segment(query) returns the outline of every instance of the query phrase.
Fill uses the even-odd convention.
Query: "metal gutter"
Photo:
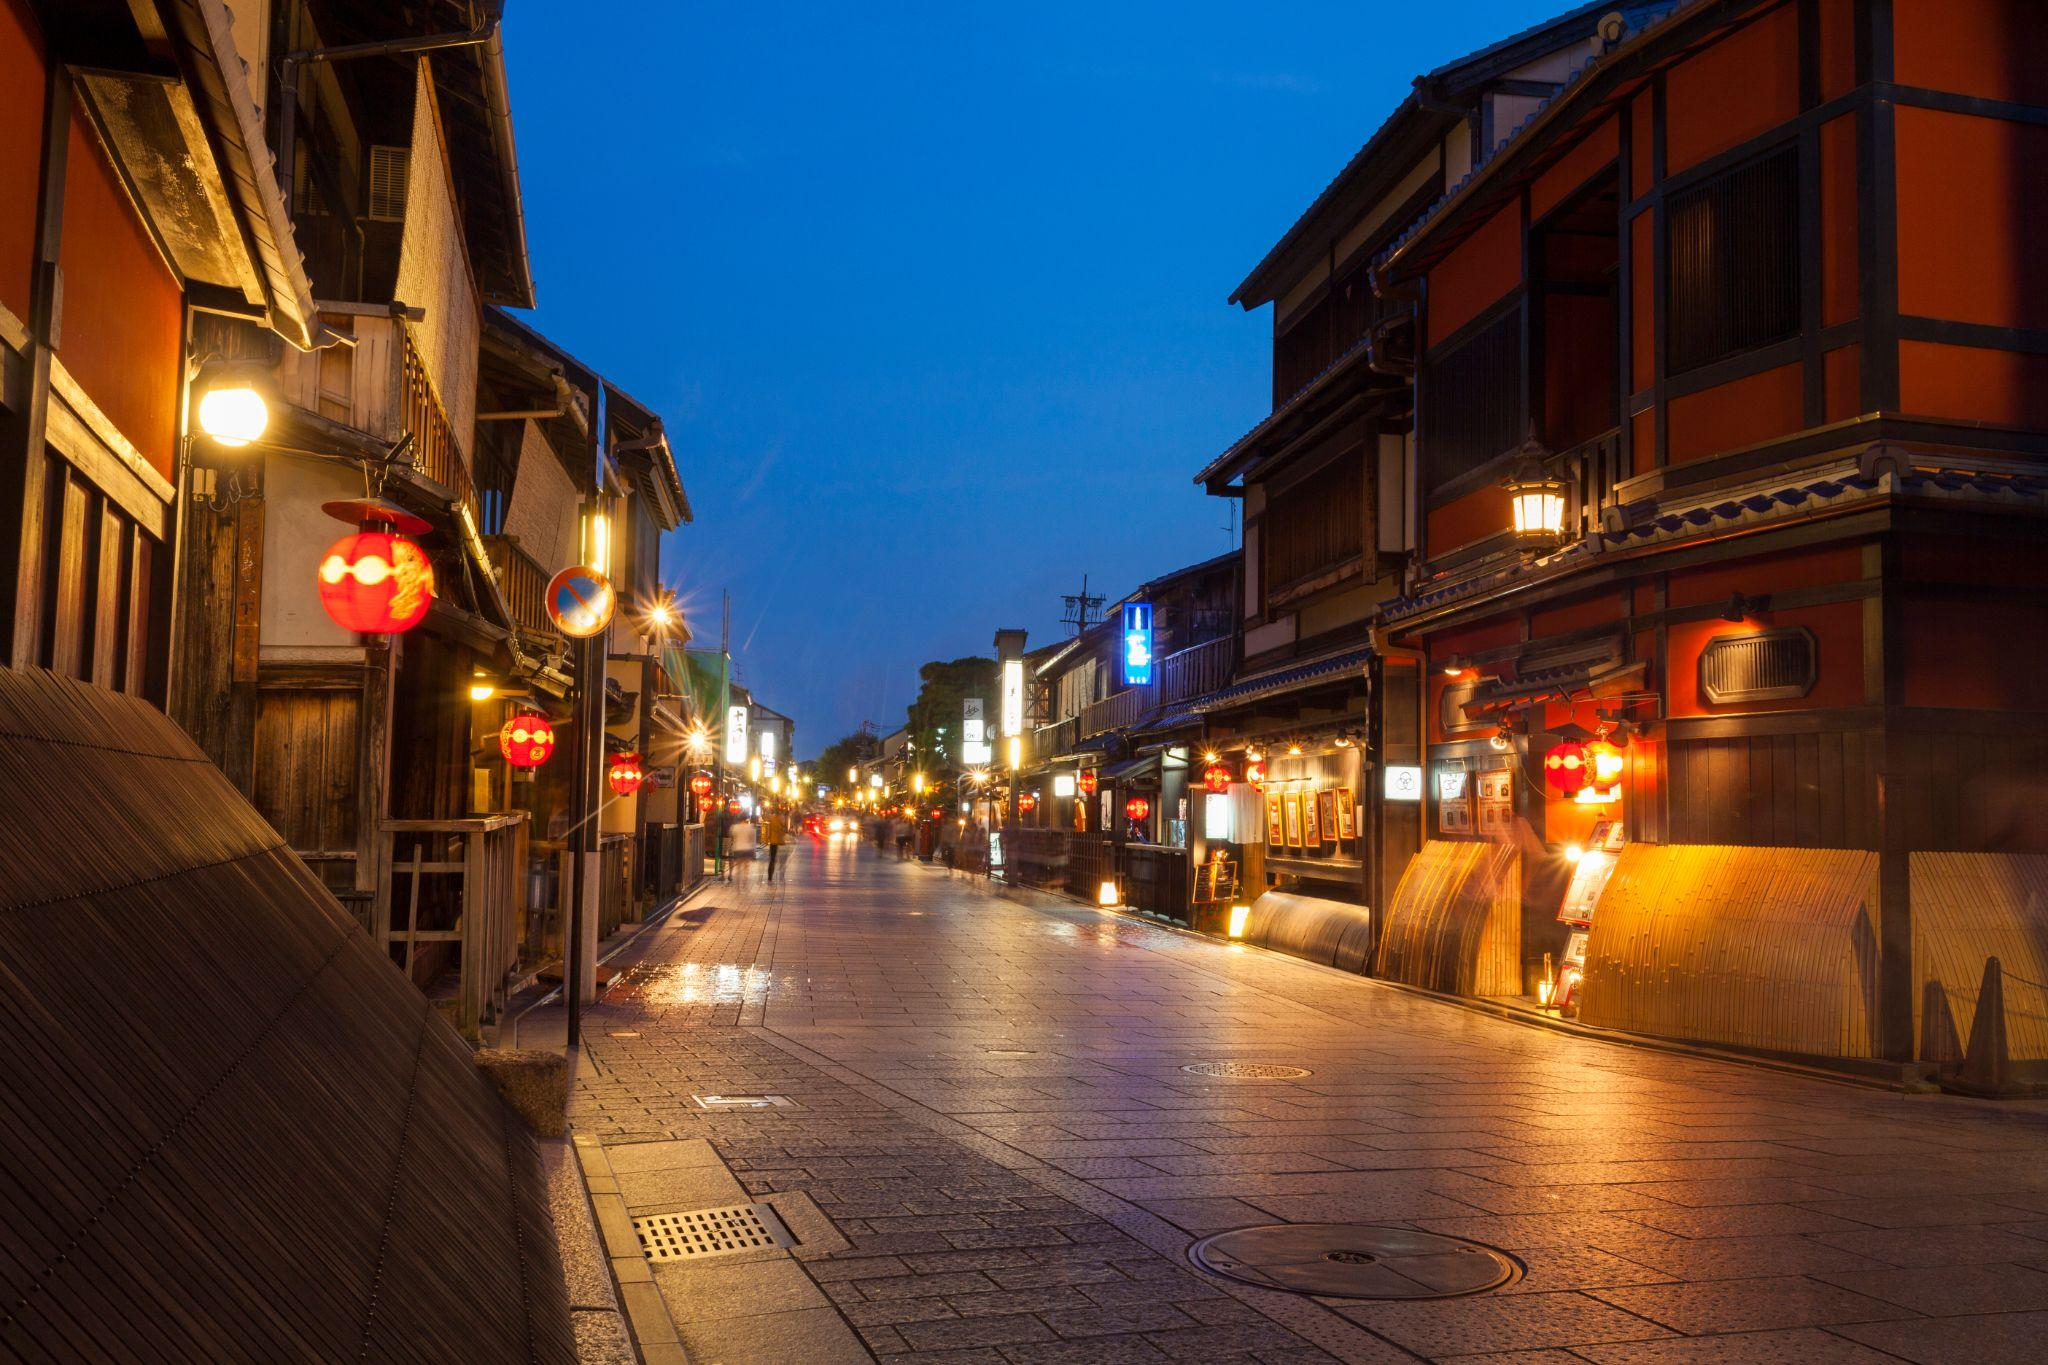
[[[521,307],[534,307],[535,293],[530,257],[526,243],[526,229],[516,147],[511,116],[501,28],[495,21],[481,52],[484,91],[488,107],[493,141],[498,156],[512,239],[516,244],[517,296],[497,301]]]

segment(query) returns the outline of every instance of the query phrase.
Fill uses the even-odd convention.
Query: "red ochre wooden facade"
[[[1921,1004],[1945,992],[1966,1038],[1983,960],[2006,944],[2005,968],[2042,980],[2040,909],[2013,898],[1937,924],[1917,914],[1938,852],[1997,855],[2033,877],[2048,849],[2048,734],[2040,698],[2048,667],[2048,546],[2041,517],[2048,456],[2048,261],[2037,248],[2048,207],[2048,70],[2027,56],[2048,48],[2048,8],[2022,0],[1781,0],[1686,9],[1593,64],[1380,264],[1381,288],[1419,285],[1418,462],[1433,470],[1428,387],[1436,367],[1477,331],[1519,312],[1524,426],[1547,451],[1564,451],[1590,436],[1588,413],[1611,413],[1624,478],[1574,507],[1594,535],[1533,560],[1507,543],[1509,449],[1423,489],[1423,543],[1407,596],[1383,613],[1387,691],[1417,688],[1425,735],[1398,733],[1389,704],[1388,761],[1427,760],[1425,839],[1482,837],[1439,830],[1434,774],[1447,767],[1516,769],[1525,991],[1566,937],[1554,914],[1568,873],[1559,854],[1602,818],[1624,818],[1632,844],[1875,851],[1877,871],[1862,929],[1881,954],[1867,1038],[1771,1033],[1777,1050],[1945,1061]],[[1790,155],[1796,321],[1781,333],[1681,369],[1672,362],[1688,324],[1672,312],[1675,208],[1778,153]],[[1799,694],[1716,704],[1701,690],[1701,654],[1713,640],[1767,631],[1808,631],[1816,669]],[[1560,726],[1636,726],[1619,803],[1582,806],[1544,786],[1539,763]],[[1589,978],[1587,1018],[1695,1037],[1712,1011],[1647,1013]],[[1638,954],[1635,973],[1665,971],[1669,993],[1716,990],[1712,971]],[[1580,263],[1611,253],[1592,286],[1546,233],[1563,220]],[[1391,823],[1386,857],[1395,868],[1418,847],[1414,829]],[[1587,664],[1572,653],[1605,643],[1613,657]],[[1516,732],[1505,755],[1490,741],[1503,720]]]

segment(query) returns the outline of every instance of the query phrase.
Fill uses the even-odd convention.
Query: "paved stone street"
[[[1226,945],[1046,898],[1009,899],[941,870],[803,842],[786,879],[766,887],[751,867],[705,891],[620,960],[621,982],[591,1013],[572,1123],[611,1150],[671,1139],[706,1139],[753,1196],[809,1196],[844,1240],[805,1238],[799,1298],[734,1291],[676,1314],[695,1360],[797,1358],[747,1327],[747,1316],[827,1300],[877,1356],[893,1361],[1005,1362],[1397,1360],[1450,1357],[1539,1362],[2041,1360],[2048,1332],[2048,1113],[2042,1106],[1914,1097],[1576,1039],[1467,1011],[1256,949]],[[1278,1221],[1404,1223],[1505,1247],[1526,1263],[1526,1278],[1494,1294],[1432,1302],[1318,1301],[1197,1273],[1184,1258],[1191,1240],[1224,1229]],[[1289,1064],[1313,1073],[1291,1080],[1204,1078],[1183,1065],[1218,1060]],[[693,1094],[786,1095],[787,1108],[710,1113]]]

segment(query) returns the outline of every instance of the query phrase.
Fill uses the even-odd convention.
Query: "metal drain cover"
[[[1187,1064],[1181,1067],[1182,1071],[1203,1076],[1251,1079],[1294,1079],[1313,1075],[1309,1069],[1289,1065],[1232,1061],[1213,1061]]]
[[[692,1098],[700,1108],[708,1110],[765,1109],[792,1106],[792,1101],[785,1096],[773,1094],[694,1094]]]
[[[1231,1230],[1195,1242],[1188,1256],[1199,1267],[1241,1282],[1308,1295],[1369,1299],[1436,1299],[1478,1294],[1513,1283],[1522,1277],[1524,1266],[1508,1253],[1482,1244],[1401,1227],[1340,1224],[1278,1224]]]
[[[696,1260],[758,1249],[795,1246],[795,1240],[773,1209],[766,1204],[750,1204],[634,1218],[633,1225],[648,1261]]]

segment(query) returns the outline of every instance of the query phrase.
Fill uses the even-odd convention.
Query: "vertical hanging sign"
[[[1023,727],[1024,705],[1024,667],[1022,659],[1013,659],[1003,661],[1001,676],[1001,732],[1005,737],[1021,735]]]
[[[984,699],[976,697],[963,699],[962,760],[969,766],[984,766],[993,762],[993,751],[987,726]]]
[[[730,706],[727,711],[725,737],[725,762],[736,766],[745,764],[748,757],[748,709],[744,706]]]
[[[1122,607],[1123,635],[1123,680],[1126,686],[1146,686],[1152,682],[1153,664],[1153,605],[1145,602],[1129,602]]]

